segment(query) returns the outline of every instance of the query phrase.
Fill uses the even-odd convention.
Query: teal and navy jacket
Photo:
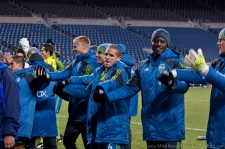
[[[129,78],[134,74],[135,64],[133,59],[130,55],[124,54],[122,54],[121,61],[126,64],[129,67],[130,71]],[[129,110],[130,116],[135,116],[137,115],[138,105],[138,94],[133,95],[135,96],[130,97],[130,106]]]
[[[45,88],[42,90],[37,92],[36,95],[36,99],[37,101],[35,109],[34,122],[32,132],[32,137],[42,136],[43,137],[54,137],[58,135],[57,129],[56,114],[55,110],[56,102],[56,98],[53,92],[53,88],[56,83],[57,82],[51,81],[49,85]]]
[[[13,136],[15,137],[18,131],[18,130],[20,123],[20,104],[19,91],[19,87],[17,83],[15,78],[12,73],[8,68],[7,65],[6,65],[1,62],[0,63],[0,141],[2,141],[4,140],[4,136]]]
[[[208,122],[206,138],[207,140],[207,144],[208,148],[211,147],[221,146],[225,146],[225,125],[224,121],[225,113],[225,99],[224,101],[225,95],[225,76],[224,78],[225,70],[225,57],[220,57],[220,58],[214,61],[211,66],[207,75],[203,77],[200,74],[193,70],[189,70],[185,71],[177,70],[177,78],[181,80],[188,82],[186,83],[201,84],[206,84],[211,83],[212,85],[212,89],[210,99],[210,109]]]
[[[72,96],[79,96],[77,92],[72,92],[78,88],[78,83],[81,89],[83,84],[84,86],[82,87],[84,87],[92,82],[95,76],[94,77],[94,72],[93,74],[86,76],[78,76],[80,77],[75,76],[71,77],[70,80],[71,84],[76,84],[74,85],[69,85],[65,87],[64,87],[63,91],[66,93],[71,95]],[[131,77],[134,72],[134,70],[135,64],[133,59],[130,55],[124,54],[122,54],[121,58],[121,62],[122,62],[127,65],[123,65],[127,68],[126,69],[130,71],[129,75],[129,79]],[[129,110],[130,112],[130,116],[135,116],[137,115],[138,103],[138,93],[130,98],[130,106]],[[71,87],[68,86],[73,86],[73,88]],[[87,90],[83,90],[86,91],[87,93]]]
[[[38,90],[36,93],[36,104],[34,117],[32,133],[32,137],[36,137],[40,136],[45,137],[54,137],[58,135],[57,128],[55,107],[56,105],[56,98],[54,93],[53,92],[53,88],[56,83],[55,81],[50,81],[50,83],[41,90]],[[42,62],[43,63],[42,67],[44,67],[46,71],[54,71],[53,67],[50,65],[46,63]],[[31,66],[34,67],[37,65],[40,65],[40,63],[38,63]]]
[[[103,103],[96,103],[93,99],[93,95],[91,94],[88,104],[87,130],[87,138],[89,143],[93,142],[98,143],[108,142],[118,144],[129,144],[130,133],[129,105],[130,103],[129,99],[125,99],[116,101],[111,103],[108,99]],[[96,88],[96,86],[101,86],[105,91],[109,91],[119,87],[125,84],[129,77],[129,69],[124,69],[128,66],[121,62],[116,62],[118,63],[113,64],[103,79],[101,76],[105,69],[104,65],[103,65],[97,69],[94,75],[95,76],[92,83],[92,93]]]
[[[96,53],[92,50],[89,50],[87,53],[78,55],[76,57],[72,62],[66,69],[62,71],[49,73],[51,81],[52,80],[56,80],[56,81],[60,80],[64,80],[67,79],[72,76],[81,76],[88,75],[92,74],[95,70],[96,67],[98,67],[97,60],[95,54]],[[69,101],[69,105],[68,109],[69,113],[69,120],[74,121],[82,122],[86,122],[87,116],[87,112],[88,98],[86,97],[84,98],[71,100],[67,100]]]
[[[31,74],[33,73],[31,69],[30,70],[25,68],[22,69],[17,71],[14,71],[14,76],[15,76],[20,88],[19,94],[20,96],[20,105],[21,109],[20,118],[20,125],[17,136],[20,137],[32,138],[31,137],[31,136],[33,125],[34,116],[36,103],[35,95],[33,91],[31,90],[29,85],[33,78],[35,77]]]
[[[146,60],[140,62],[137,67],[134,74],[125,86],[121,87],[117,89],[106,93],[111,103],[112,102],[135,95],[141,90],[142,102],[142,109],[141,114],[143,130],[143,139],[147,141],[174,141],[183,140],[185,137],[184,114],[184,94],[188,89],[188,84],[182,81],[176,80],[176,87],[171,90],[159,84],[158,78],[164,70],[170,71],[174,68],[185,68],[184,64],[181,58],[167,47],[166,51],[159,56],[158,59],[155,59],[152,54],[148,56]]]
[[[36,66],[41,66],[45,68],[51,65],[49,65],[41,61],[36,61],[32,63],[31,64],[29,68],[24,68],[20,70],[14,71],[14,76],[15,76],[20,88],[19,92],[20,100],[20,105],[21,109],[20,116],[20,126],[17,135],[18,137],[22,137],[31,138],[31,135],[34,121],[35,109],[36,105],[36,101],[40,99],[36,97],[36,93],[33,89],[34,87],[39,89],[43,88],[43,86],[44,82],[41,83],[41,87],[36,84],[33,83],[34,79],[39,79],[33,75],[33,70],[35,67]],[[36,80],[39,81],[44,81],[42,80]]]

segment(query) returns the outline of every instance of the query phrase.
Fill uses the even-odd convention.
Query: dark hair
[[[43,46],[44,47],[46,52],[50,51],[48,52],[50,52],[50,56],[52,56],[54,50],[54,46],[53,48],[52,44],[48,43],[44,43]]]
[[[58,59],[60,59],[60,52],[56,51],[55,50],[55,54]]]
[[[17,53],[22,53],[24,58],[26,57],[25,51],[22,49],[17,49],[14,54],[15,55],[17,55]]]
[[[25,58],[21,56],[16,55],[11,59],[17,63],[22,63],[22,64],[23,69],[25,65]]]
[[[53,41],[51,40],[53,39],[47,39],[45,43],[48,43],[52,45],[53,47],[55,45]]]

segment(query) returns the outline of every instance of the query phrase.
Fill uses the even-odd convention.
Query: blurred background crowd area
[[[170,48],[176,50],[185,55],[191,48],[195,50],[202,48],[207,61],[209,63],[214,59],[218,57],[218,49],[215,43],[217,43],[219,31],[224,28],[225,16],[225,0],[219,0],[215,1],[211,0],[132,0],[0,0],[0,47],[3,52],[8,51],[12,52],[20,47],[19,42],[21,38],[27,38],[31,45],[40,49],[42,45],[49,38],[54,42],[55,50],[60,52],[61,56],[61,60],[66,67],[74,58],[76,54],[72,52],[73,38],[82,35],[84,35],[90,38],[92,45],[98,45],[104,43],[123,43],[127,48],[127,53],[131,55],[136,62],[143,60],[150,51],[151,44],[150,40],[152,32],[158,28],[163,28],[169,31],[171,38],[171,43]]]

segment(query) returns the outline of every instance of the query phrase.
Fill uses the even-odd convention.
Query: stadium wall
[[[43,18],[35,16],[33,17],[7,17],[1,16],[0,19],[0,23],[35,23],[44,24],[44,21],[48,20],[51,24],[71,24],[84,25],[82,24],[89,25],[120,25],[120,22],[116,19],[110,19],[112,18],[104,19],[81,19],[61,18]],[[205,26],[207,28],[224,28],[224,23],[218,23],[200,22],[202,23],[190,21],[186,22],[163,21],[149,21],[131,20],[125,20],[122,22],[128,26],[152,26],[171,27],[188,27],[192,28],[198,27],[196,28],[201,28],[201,26]]]

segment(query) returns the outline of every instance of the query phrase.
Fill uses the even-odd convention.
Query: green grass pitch
[[[209,111],[209,101],[211,89],[209,88],[190,88],[188,92],[185,95],[185,116],[186,134],[186,138],[182,143],[182,149],[204,149],[206,148],[206,144],[205,140],[201,141],[196,141],[196,136],[205,136],[207,124],[208,115]],[[145,141],[142,140],[142,129],[140,112],[141,110],[141,98],[139,94],[138,116],[132,118],[131,122],[132,136],[132,148],[135,149],[146,149],[146,145]],[[62,106],[60,113],[57,115],[60,122],[60,130],[63,135],[65,128],[67,120],[68,113],[67,110],[68,103],[64,100]],[[79,137],[77,141],[77,147],[80,149],[84,149],[81,137]],[[58,148],[60,149],[64,149],[63,143],[58,143]]]

